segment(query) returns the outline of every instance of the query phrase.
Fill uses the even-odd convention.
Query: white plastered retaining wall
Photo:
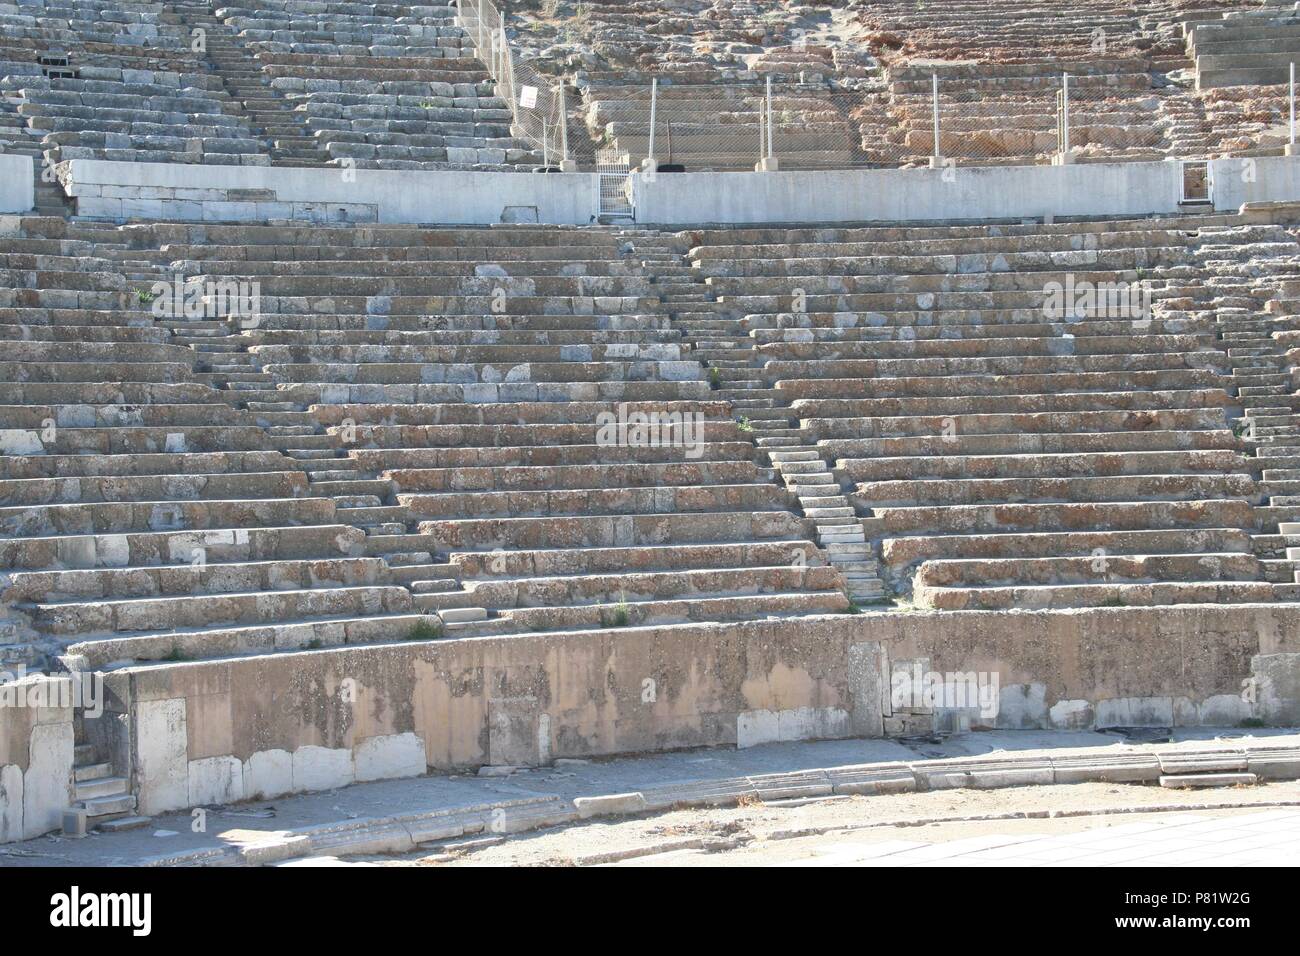
[[[637,223],[669,226],[748,223],[936,221],[1054,217],[1142,216],[1206,210],[1180,205],[1181,162],[996,167],[634,175]],[[72,160],[60,165],[60,179],[82,215],[115,219],[158,219],[170,221],[245,221],[287,219],[321,222],[492,224],[518,222],[582,225],[596,220],[594,173],[552,174],[185,165]],[[1300,201],[1300,156],[1212,160],[1215,211],[1235,211],[1245,202]]]
[[[30,211],[35,206],[34,160],[30,156],[11,154],[0,154],[0,213],[18,213]]]
[[[652,178],[636,177],[634,191],[639,223],[669,225],[761,223],[935,221],[1061,217],[1136,216],[1206,210],[1207,206],[1181,206],[1182,162],[1168,162],[987,167],[953,167],[941,169],[823,171],[736,174],[660,174]],[[1300,200],[1300,156],[1212,160],[1213,208],[1217,211],[1235,211],[1245,202]]]
[[[327,222],[486,224],[514,221],[588,225],[593,215],[593,177],[586,174],[551,174],[276,167],[252,167],[72,160],[60,165],[60,179],[69,196],[76,198],[78,214],[92,217],[178,221],[241,221],[287,219]]]

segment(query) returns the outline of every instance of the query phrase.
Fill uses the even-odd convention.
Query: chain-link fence
[[[559,79],[541,74],[508,42],[499,11],[489,0],[461,0],[459,18],[514,114],[514,131],[553,167],[568,159],[577,170],[595,170],[597,153],[622,155],[633,169],[652,159],[660,170],[719,171],[923,166],[938,162],[965,165],[1044,164],[1063,156],[1073,162],[1157,161],[1168,158],[1192,159],[1276,149],[1293,140],[1290,118],[1293,93],[1285,86],[1244,99],[1217,90],[1205,95],[1159,80],[1144,60],[1071,61],[1058,71],[1048,63],[896,65],[856,90],[835,89],[819,77],[811,82],[780,74],[706,83],[674,82],[670,75],[623,83],[608,81],[568,94]]]
[[[502,15],[489,0],[459,0],[457,24],[464,29],[474,45],[478,56],[497,85],[498,94],[508,103],[513,114],[513,134],[531,145],[548,167],[559,167],[567,159],[571,158],[566,97],[563,85],[554,78],[543,76],[530,64],[519,57],[516,47],[508,42]],[[580,153],[590,156],[591,149],[579,149]]]

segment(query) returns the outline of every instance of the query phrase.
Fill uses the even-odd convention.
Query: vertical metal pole
[[[549,166],[549,140],[545,122],[543,122],[542,127],[543,162],[543,166]]]
[[[767,77],[767,159],[772,159],[772,74],[768,72]]]
[[[940,124],[939,101],[939,84],[937,72],[932,75],[932,99],[933,121],[934,143],[934,155],[937,159],[941,154],[940,149]]]
[[[1063,149],[1064,153],[1068,154],[1070,150],[1069,87],[1069,75],[1067,71],[1063,75],[1063,91],[1062,95],[1063,113]]]
[[[485,13],[486,0],[479,0],[477,13],[476,36],[476,45],[479,51],[480,57],[483,57],[484,49],[486,45],[485,24],[486,11]]]
[[[1295,64],[1293,61],[1290,65],[1289,96],[1289,142],[1294,146],[1296,139],[1295,91]]]
[[[501,33],[501,40],[504,70],[509,87],[512,113],[517,109],[518,105],[516,82],[513,60],[503,26]]]
[[[559,110],[560,114],[559,118],[560,126],[561,147],[562,153],[561,158],[562,162],[568,160],[569,154],[567,132],[567,98],[562,81],[559,87]]]
[[[653,77],[652,82],[650,112],[650,125],[648,149],[648,156],[652,163],[655,159],[655,147],[657,116],[657,77]]]

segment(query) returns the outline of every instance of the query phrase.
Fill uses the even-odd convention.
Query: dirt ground
[[[417,866],[765,865],[804,859],[849,833],[856,842],[899,840],[941,842],[992,833],[1062,834],[1088,828],[1121,825],[1191,809],[1204,816],[1227,815],[1246,809],[1282,805],[1300,806],[1300,781],[1228,789],[1171,790],[1149,785],[1095,783],[988,790],[950,790],[880,796],[855,796],[713,808],[693,808],[640,817],[604,819],[514,835],[492,835],[427,845],[406,856],[349,857],[345,862],[356,865]],[[1172,808],[1157,815],[1155,808]]]

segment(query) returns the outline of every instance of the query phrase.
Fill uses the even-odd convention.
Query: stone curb
[[[358,819],[266,834],[268,838],[247,844],[187,851],[148,859],[141,866],[219,866],[264,865],[307,856],[409,852],[422,844],[485,832],[496,834],[518,833],[599,816],[624,816],[698,806],[716,806],[845,795],[867,795],[963,788],[982,789],[1091,782],[1158,782],[1163,775],[1194,773],[1253,773],[1262,780],[1300,779],[1300,746],[1228,746],[1199,749],[1121,753],[1073,753],[1056,756],[979,756],[915,762],[889,762],[667,784],[639,791],[578,797],[540,796],[398,816]],[[1102,811],[1044,811],[938,818],[930,822],[954,822],[1127,812],[1223,808],[1236,804],[1181,804]],[[912,825],[910,821],[874,821],[867,826]],[[1300,805],[1299,801],[1260,805]],[[843,823],[828,829],[853,829]]]

